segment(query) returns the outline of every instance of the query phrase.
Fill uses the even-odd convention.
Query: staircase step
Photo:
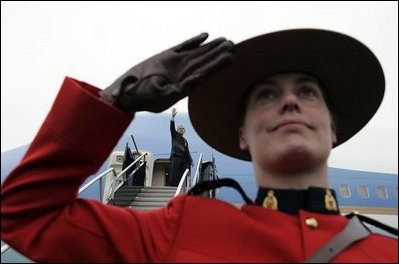
[[[149,201],[135,201],[131,204],[133,207],[142,206],[154,206],[154,207],[158,206],[159,207],[164,206],[169,202],[165,202]]]
[[[146,189],[161,190],[176,190],[177,188],[178,187],[162,186],[123,186],[117,191],[125,189],[129,190],[142,189],[148,190]]]
[[[115,202],[119,202],[119,201],[123,202],[127,201],[132,202],[133,200],[133,198],[125,197],[115,197],[114,200]]]
[[[159,197],[173,197],[175,193],[140,193],[138,194],[137,195],[137,196],[144,197],[156,197],[154,196]]]
[[[139,211],[149,211],[159,209],[163,207],[145,207],[139,206],[141,207],[130,207],[131,209]]]
[[[144,193],[155,193],[153,192],[158,193],[174,193],[177,191],[175,190],[168,190],[156,189],[158,190],[150,189],[143,189],[139,192]]]
[[[114,194],[114,197],[134,197],[139,195],[141,193],[129,193],[125,192],[121,193],[117,192]]]
[[[130,206],[131,202],[132,201],[114,201],[114,205],[113,203],[114,206],[125,207]]]
[[[146,201],[151,202],[166,202],[170,201],[172,197],[137,197],[132,201],[135,203],[140,201],[142,202]]]

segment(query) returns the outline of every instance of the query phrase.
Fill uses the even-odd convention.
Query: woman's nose
[[[283,95],[282,100],[281,112],[283,113],[286,112],[290,112],[294,111],[299,112],[300,110],[297,97],[294,93],[290,92],[288,92]]]

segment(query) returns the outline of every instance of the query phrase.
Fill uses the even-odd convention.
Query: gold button
[[[306,225],[311,228],[314,229],[316,229],[318,227],[318,223],[316,219],[312,217],[308,218],[305,221]]]

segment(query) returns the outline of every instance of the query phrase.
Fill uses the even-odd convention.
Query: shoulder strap
[[[360,220],[360,221],[365,222],[379,228],[384,230],[396,236],[398,236],[398,229],[392,227],[375,220],[371,218],[361,215],[355,213],[351,213],[345,216],[349,219],[353,217],[353,216],[357,216]]]
[[[203,192],[211,190],[225,186],[227,187],[231,187],[238,191],[241,195],[244,200],[247,204],[254,204],[254,203],[246,194],[238,182],[230,178],[222,178],[224,179],[220,179],[209,181],[203,181],[197,184],[189,190],[187,194],[190,195],[198,195],[203,193]]]
[[[361,223],[358,217],[355,214],[348,222],[343,230],[334,237],[326,244],[322,247],[305,261],[305,263],[326,263],[348,247],[355,242],[365,238],[370,235],[370,231]]]

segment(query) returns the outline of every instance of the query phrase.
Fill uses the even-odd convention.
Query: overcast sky
[[[49,110],[63,80],[66,75],[92,84],[101,88],[106,87],[129,68],[147,58],[201,32],[210,32],[210,39],[223,36],[236,43],[260,34],[290,28],[318,28],[338,31],[353,36],[367,45],[378,57],[384,69],[386,80],[386,94],[380,109],[368,125],[351,140],[333,150],[329,165],[335,167],[394,173],[398,172],[398,2],[194,2],[130,2],[95,3],[81,2],[68,3],[26,2],[22,3],[1,1],[1,151],[3,152],[31,142]],[[187,99],[177,103],[178,111],[187,111]]]

